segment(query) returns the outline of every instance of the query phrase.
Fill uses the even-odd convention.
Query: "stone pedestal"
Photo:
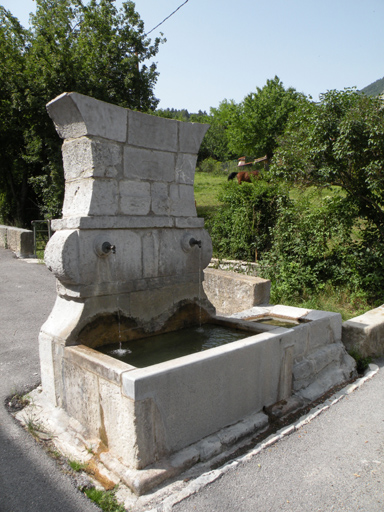
[[[58,132],[64,140],[62,149],[65,178],[65,195],[62,219],[51,222],[55,233],[48,243],[45,254],[46,265],[57,277],[58,297],[51,315],[41,329],[40,348],[43,387],[57,404],[62,405],[65,391],[61,367],[64,347],[81,343],[92,348],[109,343],[129,340],[195,323],[202,307],[203,318],[215,312],[202,289],[203,270],[209,263],[212,253],[212,245],[208,233],[203,229],[204,221],[197,217],[193,190],[195,166],[199,146],[208,126],[165,119],[132,111],[75,93],[64,93],[46,106]]]

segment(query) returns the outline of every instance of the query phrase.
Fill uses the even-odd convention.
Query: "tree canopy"
[[[132,1],[125,1],[119,11],[112,0],[90,0],[87,4],[81,0],[36,0],[36,14],[31,16],[31,26],[26,30],[11,13],[0,6],[0,144],[2,155],[0,162],[0,217],[8,223],[27,227],[31,219],[43,216],[50,217],[60,215],[63,192],[63,176],[60,149],[61,143],[46,112],[45,105],[62,92],[74,91],[125,107],[146,111],[155,109],[158,102],[153,92],[158,76],[155,63],[148,63],[158,52],[161,39],[157,38],[152,42],[145,34],[144,25]]]
[[[383,242],[384,240],[384,107],[381,99],[362,95],[352,88],[341,91],[329,91],[321,96],[320,103],[303,103],[291,116],[274,157],[273,171],[275,176],[282,177],[288,181],[308,186],[314,185],[319,187],[338,186],[344,190],[351,209],[360,217],[375,225]]]
[[[267,81],[266,85],[247,95],[242,102],[238,104],[232,100],[223,99],[218,108],[211,108],[209,114],[191,114],[188,119],[181,118],[181,120],[197,121],[210,124],[210,128],[204,138],[199,153],[199,161],[210,158],[222,161],[228,161],[243,156],[254,158],[266,155],[271,158],[278,142],[278,138],[284,131],[289,116],[296,108],[298,103],[308,101],[304,95],[291,88],[286,89],[280,79],[276,75],[275,78]],[[158,114],[165,117],[178,117],[168,109],[168,111],[159,111]]]
[[[299,100],[303,100],[304,96],[292,88],[285,89],[283,83],[276,75],[275,78],[268,80],[265,86],[261,89],[257,87],[256,92],[249,93],[237,107],[231,111],[231,121],[228,126],[229,149],[239,155],[244,154],[259,157],[266,155],[271,158],[277,145],[278,136],[283,133],[290,113],[295,110]]]

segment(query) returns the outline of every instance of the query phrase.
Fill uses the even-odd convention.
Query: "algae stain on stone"
[[[107,447],[109,446],[108,443],[108,439],[105,426],[104,417],[104,413],[101,401],[101,396],[100,398],[100,421],[99,434],[99,438],[103,444]]]

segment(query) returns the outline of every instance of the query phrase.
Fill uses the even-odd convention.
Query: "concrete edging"
[[[0,247],[11,250],[15,253],[18,258],[25,258],[34,257],[34,250],[33,231],[10,226],[0,225]]]

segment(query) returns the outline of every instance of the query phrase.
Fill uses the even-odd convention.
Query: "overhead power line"
[[[174,11],[162,21],[148,32],[144,35],[148,35],[156,29],[172,16],[182,7],[190,0],[187,0],[184,2]]]

